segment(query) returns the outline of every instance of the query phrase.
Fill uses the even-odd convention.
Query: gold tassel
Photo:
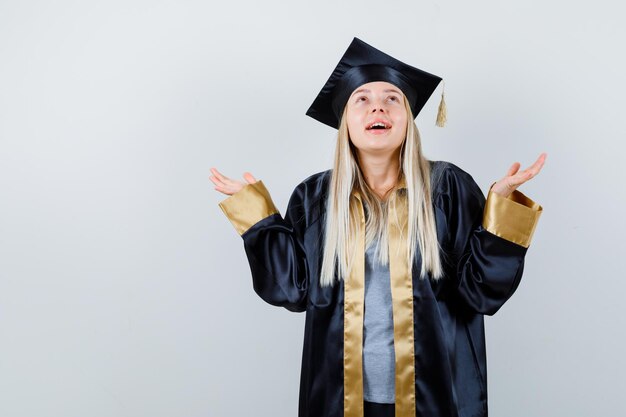
[[[439,127],[444,127],[447,120],[447,110],[444,95],[445,86],[445,82],[443,82],[442,92],[440,104],[439,105],[437,117],[436,124]]]

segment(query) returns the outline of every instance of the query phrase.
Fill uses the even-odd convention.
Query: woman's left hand
[[[543,166],[547,155],[546,153],[542,153],[532,166],[519,172],[520,163],[516,162],[510,167],[505,177],[496,182],[491,188],[491,191],[505,197],[507,197],[521,185],[535,176],[539,173]]]

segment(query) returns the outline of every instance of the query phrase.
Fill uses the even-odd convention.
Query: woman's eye
[[[394,96],[390,96],[389,99],[389,100],[394,101],[398,101],[398,98]]]

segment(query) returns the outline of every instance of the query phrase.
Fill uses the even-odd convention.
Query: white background
[[[516,161],[528,167],[543,150],[549,154],[542,173],[520,189],[545,207],[527,257],[524,278],[514,297],[493,317],[487,317],[489,406],[491,416],[622,416],[625,337],[623,252],[625,187],[624,158],[626,91],[622,2],[544,1],[244,1],[0,1],[0,415],[8,417],[262,416],[289,417],[296,416],[304,317],[266,304],[254,294],[241,240],[217,205],[225,196],[213,190],[208,169],[213,166],[236,178],[248,170],[265,182],[282,214],[293,188],[308,175],[330,168],[336,132],[303,115],[354,36],[408,63],[444,77],[449,121],[444,130],[434,126],[441,86],[418,117],[426,157],[451,161],[472,174],[484,191]]]

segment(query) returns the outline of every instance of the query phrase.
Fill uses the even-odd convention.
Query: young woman
[[[268,303],[306,314],[300,389],[299,417],[427,416],[432,417],[487,416],[487,381],[483,315],[493,315],[515,291],[521,279],[524,259],[542,208],[516,189],[540,172],[545,160],[545,153],[527,170],[514,163],[505,176],[491,186],[487,200],[471,176],[452,163],[427,160],[422,154],[419,134],[413,120],[442,79],[403,63],[355,38],[307,114],[338,130],[334,169],[311,175],[295,188],[283,218],[275,207],[266,188],[249,173],[244,174],[245,182],[228,178],[213,167],[211,179],[216,190],[230,196],[219,205],[243,239],[252,274],[254,290]]]

